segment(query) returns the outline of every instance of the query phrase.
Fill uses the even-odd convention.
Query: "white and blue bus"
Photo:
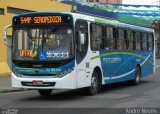
[[[21,88],[37,89],[40,95],[45,96],[51,95],[53,89],[69,89],[86,88],[86,90],[89,94],[94,95],[100,91],[102,85],[131,80],[134,85],[138,85],[140,83],[140,79],[155,72],[155,45],[154,30],[150,28],[142,27],[123,23],[118,21],[79,14],[74,13],[42,12],[33,12],[14,16],[12,22],[13,33],[12,50],[12,87]]]

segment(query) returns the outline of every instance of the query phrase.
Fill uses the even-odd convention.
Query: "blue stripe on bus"
[[[58,68],[25,68],[19,67],[13,64],[13,70],[18,73],[25,74],[29,74],[27,75],[32,74],[33,75],[37,73],[34,71],[38,70],[40,72],[38,74],[42,75],[43,73],[43,75],[47,74],[45,75],[50,74],[57,74],[65,71],[69,69],[70,68],[76,67],[75,66],[75,60],[73,60],[73,61],[65,65]]]

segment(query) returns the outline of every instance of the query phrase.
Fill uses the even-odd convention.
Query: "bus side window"
[[[111,50],[115,49],[115,43],[114,32],[114,28],[112,27],[106,27],[106,38],[105,42],[106,40],[105,45],[105,49],[110,49]],[[115,34],[116,34],[116,33],[115,32]]]
[[[151,51],[153,50],[153,34],[148,34],[148,50]]]
[[[118,29],[118,33],[117,42],[117,49],[120,50],[126,50],[125,37],[125,33],[124,29]]]
[[[127,30],[127,34],[126,38],[127,36],[126,41],[126,46],[127,50],[133,50],[133,31],[131,30]]]
[[[142,37],[141,44],[142,48],[141,46],[141,50],[147,51],[147,34],[146,33],[142,33]]]
[[[102,26],[101,25],[91,24],[91,49],[96,51],[102,48],[103,47],[102,42]]]
[[[75,33],[76,47],[76,55],[77,63],[79,64],[85,57],[87,53],[88,49],[88,23],[85,21],[78,20],[76,23],[75,27],[76,27]]]
[[[141,50],[140,45],[140,40],[141,36],[140,38],[140,32],[135,32],[135,49],[137,50]]]

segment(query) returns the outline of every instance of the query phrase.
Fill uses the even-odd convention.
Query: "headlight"
[[[13,70],[13,73],[18,77],[22,77],[24,75],[22,74],[21,74]]]
[[[75,68],[70,68],[65,71],[58,74],[53,77],[57,78],[61,78],[72,72],[74,69]],[[23,77],[24,75],[15,71],[16,70],[12,70],[14,74],[18,77]]]
[[[74,69],[75,68],[70,68],[65,71],[56,75],[54,75],[56,76],[54,77],[61,78],[72,72]]]

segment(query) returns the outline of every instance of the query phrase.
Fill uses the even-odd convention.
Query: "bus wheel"
[[[91,85],[92,86],[88,87],[88,92],[90,95],[94,95],[98,93],[99,89],[99,84],[100,86],[99,81],[99,80],[98,76],[96,72],[93,72],[91,80]]]
[[[136,85],[134,86],[139,85],[141,77],[141,71],[140,67],[137,66],[135,69],[135,77],[133,81],[133,85]]]
[[[39,92],[38,93],[42,96],[51,96],[52,90],[50,89],[41,89],[37,91]]]

